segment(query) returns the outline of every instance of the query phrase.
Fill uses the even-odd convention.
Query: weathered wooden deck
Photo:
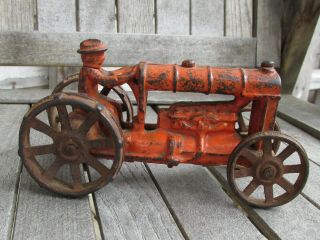
[[[289,96],[284,96],[279,107],[279,121],[282,131],[294,137],[302,143],[308,154],[310,161],[309,179],[302,193],[293,201],[283,206],[267,210],[253,209],[236,200],[230,191],[226,182],[224,167],[212,167],[208,168],[190,165],[180,165],[171,169],[161,165],[137,163],[124,163],[120,172],[115,180],[91,196],[80,199],[69,199],[58,196],[39,187],[23,167],[17,153],[18,147],[18,133],[21,119],[32,103],[50,93],[47,89],[32,93],[24,90],[15,92],[0,91],[0,207],[0,239],[145,239],[310,239],[320,239],[318,232],[320,228],[320,144],[319,134],[320,128],[320,109]],[[179,100],[179,95],[174,99],[157,94],[150,94],[150,103],[164,105]],[[150,107],[148,118],[148,122],[156,122],[155,114]],[[196,100],[201,101],[200,94]]]

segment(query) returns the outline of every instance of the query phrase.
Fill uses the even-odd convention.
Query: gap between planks
[[[14,192],[15,196],[14,201],[14,208],[12,221],[11,226],[11,230],[9,238],[11,240],[14,238],[14,231],[15,225],[17,214],[18,205],[19,201],[20,189],[21,177],[23,166],[22,162],[21,164],[20,162],[19,172],[19,176],[17,182],[15,186],[15,190]]]

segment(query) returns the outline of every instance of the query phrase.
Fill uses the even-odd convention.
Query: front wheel
[[[302,190],[307,180],[308,174],[308,158],[306,153],[302,146],[295,140],[289,136],[281,133],[272,131],[273,132],[263,132],[254,134],[242,140],[232,153],[229,159],[227,169],[227,176],[229,184],[232,190],[238,197],[251,206],[262,208],[267,208],[282,205],[294,199]],[[278,153],[274,153],[272,145],[275,141],[279,141],[280,147]]]

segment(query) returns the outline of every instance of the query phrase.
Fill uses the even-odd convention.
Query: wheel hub
[[[79,139],[76,138],[72,136],[64,136],[59,140],[58,141],[57,154],[64,160],[68,162],[72,162],[79,161],[83,151],[84,151],[84,148],[79,140]]]
[[[281,165],[274,161],[269,161],[265,163],[260,165],[257,169],[257,179],[262,183],[268,183],[275,182],[276,179],[282,176],[282,170],[283,170]]]

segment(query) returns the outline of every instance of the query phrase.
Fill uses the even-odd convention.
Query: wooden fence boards
[[[79,0],[79,31],[82,32],[116,32],[116,21],[115,4],[115,0],[93,0],[89,1],[85,0]]]
[[[3,32],[0,36],[0,44],[8,47],[0,49],[1,58],[0,64],[5,65],[60,65],[77,66],[81,65],[80,57],[76,52],[81,41],[89,37],[101,39],[109,44],[109,57],[105,64],[109,66],[117,66],[135,64],[142,60],[159,63],[180,63],[183,59],[192,58],[199,64],[222,66],[255,66],[255,46],[256,40],[248,38],[218,38],[206,36],[174,36],[154,35],[132,34],[84,33],[45,33],[35,32],[31,33],[11,32]]]
[[[157,19],[156,23],[157,33],[161,34],[180,35],[190,35],[190,9],[189,0],[177,0],[173,1],[167,0],[156,0],[157,6],[156,5],[157,14]]]
[[[10,0],[0,0],[0,31],[9,31],[7,30],[16,31],[34,31],[34,0],[16,0],[14,1]]]
[[[123,33],[155,33],[154,16],[154,1],[146,0],[117,0],[118,22],[118,32]],[[136,50],[138,49],[133,49]]]
[[[12,226],[15,213],[15,207],[18,188],[19,177],[21,172],[21,164],[20,159],[17,153],[18,149],[18,133],[22,117],[29,107],[28,105],[6,105],[0,104],[0,110],[1,114],[0,121],[0,136],[2,136],[0,147],[0,211],[0,239],[10,239]]]
[[[256,32],[257,44],[257,66],[259,66],[262,61],[267,60],[274,61],[276,67],[280,67],[281,45],[281,25],[282,1],[280,0],[261,0],[257,1],[257,8]]]
[[[76,12],[75,1],[71,1],[57,0],[53,1],[47,0],[37,0],[38,25],[38,30],[42,32],[65,32],[76,31]]]
[[[227,0],[229,1],[225,1],[226,6],[225,7],[225,34],[226,36],[235,37],[252,37],[253,23],[253,0]]]
[[[217,0],[209,2],[205,0],[191,0],[191,34],[196,35],[208,35],[215,36],[219,37],[224,36],[224,21],[225,13],[224,0]]]

